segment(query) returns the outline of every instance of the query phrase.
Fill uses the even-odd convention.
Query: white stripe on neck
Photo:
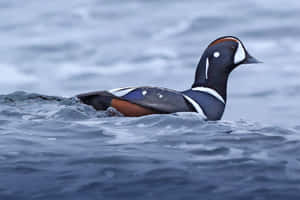
[[[225,104],[225,102],[222,96],[216,91],[210,88],[204,87],[195,87],[191,89],[194,91],[198,91],[207,93],[213,96],[219,100],[223,103]]]
[[[208,74],[209,64],[209,60],[210,59],[206,58],[206,72],[205,73],[206,77],[206,81],[208,78]]]
[[[207,119],[207,118],[199,104],[191,98],[185,95],[183,95],[184,97],[185,98],[190,102],[197,112],[198,113],[205,119]]]

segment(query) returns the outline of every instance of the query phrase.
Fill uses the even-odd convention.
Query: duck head
[[[260,63],[260,62],[249,54],[246,49],[242,42],[238,38],[231,36],[226,36],[217,39],[210,43],[202,55],[196,70],[195,79],[194,83],[192,87],[206,87],[214,90],[222,96],[226,102],[226,95],[227,83],[229,75],[234,69],[243,64],[247,64]]]

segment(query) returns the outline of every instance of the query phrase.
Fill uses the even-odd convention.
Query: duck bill
[[[242,63],[245,64],[251,64],[258,63],[262,63],[262,62],[258,60],[249,54],[248,53],[246,60]]]

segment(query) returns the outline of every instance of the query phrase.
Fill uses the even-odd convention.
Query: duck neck
[[[192,86],[192,88],[199,87],[204,87],[215,90],[224,100],[226,103],[227,95],[227,83],[228,81],[229,73],[226,72],[222,70],[212,70],[208,78],[206,75],[205,69],[206,68],[200,67],[204,65],[201,61],[200,61],[197,68],[195,76],[195,80]],[[218,69],[217,67],[214,69]]]
[[[227,97],[227,79],[222,79],[224,80],[218,80],[206,82],[202,83],[203,82],[194,82],[194,85],[193,83],[192,88],[201,87],[208,88],[216,91],[223,99],[226,103]]]

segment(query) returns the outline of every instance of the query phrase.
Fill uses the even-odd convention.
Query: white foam
[[[125,144],[136,143],[134,144],[150,142],[156,141],[146,135],[141,134],[137,134],[131,130],[123,127],[113,127],[115,128],[109,127],[102,127],[104,134],[114,136],[114,138],[106,143],[111,144]]]

